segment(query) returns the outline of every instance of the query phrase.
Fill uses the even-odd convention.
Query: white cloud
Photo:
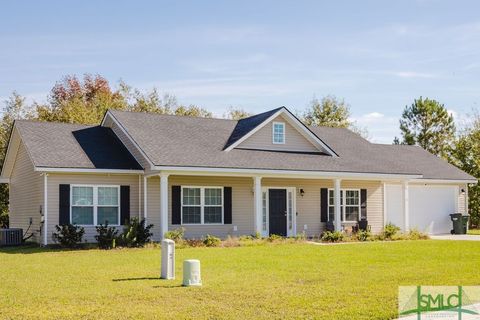
[[[398,72],[392,73],[396,76],[402,78],[434,78],[436,77],[434,74],[417,72],[409,71],[400,71],[402,72]]]
[[[375,111],[373,112],[367,113],[357,117],[352,117],[352,120],[359,126],[368,130],[371,142],[378,143],[392,143],[395,136],[399,136],[399,131],[398,118],[386,115],[380,112]]]

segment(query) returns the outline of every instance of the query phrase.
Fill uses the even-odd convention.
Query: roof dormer
[[[327,145],[297,118],[285,107],[281,107],[270,111],[247,118],[239,120],[224,149],[226,152],[235,148],[242,149],[267,150],[272,151],[322,153],[332,156],[337,156],[333,150]]]

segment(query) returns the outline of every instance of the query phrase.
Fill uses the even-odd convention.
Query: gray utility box
[[[9,229],[0,229],[0,246],[13,246],[20,245],[22,244],[23,234],[23,229],[19,228],[11,228]]]

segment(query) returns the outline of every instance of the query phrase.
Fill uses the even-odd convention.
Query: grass
[[[151,248],[139,249],[66,251],[35,248],[9,248],[0,250],[0,317],[16,319],[149,319],[156,318],[198,319],[301,318],[341,319],[389,319],[397,317],[397,293],[399,285],[479,285],[480,242],[424,240],[420,241],[379,242],[322,246],[300,243],[228,248],[198,248],[180,249],[176,251],[176,281],[159,280],[160,249]],[[181,262],[188,257],[201,259],[203,288],[181,288]]]
[[[469,229],[467,233],[467,234],[472,235],[480,235],[480,229]]]

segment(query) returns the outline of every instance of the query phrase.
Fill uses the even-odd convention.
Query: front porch
[[[166,231],[183,227],[187,238],[199,238],[209,234],[221,237],[257,234],[264,236],[275,234],[286,236],[294,236],[304,233],[308,236],[317,236],[325,229],[327,221],[333,221],[337,231],[349,228],[365,216],[373,232],[380,232],[384,225],[383,181],[377,180],[358,180],[324,177],[314,178],[275,177],[249,176],[183,175],[163,173],[144,177],[144,191],[142,214],[148,222],[154,224],[154,239],[159,240]]]

